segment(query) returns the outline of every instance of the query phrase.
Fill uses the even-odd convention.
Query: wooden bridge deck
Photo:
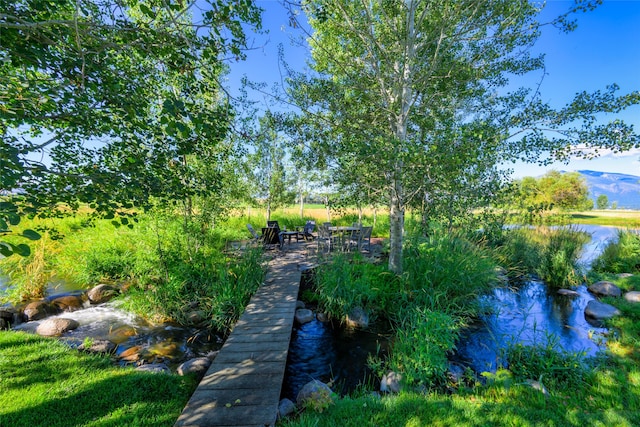
[[[273,426],[276,421],[279,402],[301,276],[299,264],[304,261],[302,252],[304,245],[288,245],[285,255],[277,257],[270,261],[265,281],[253,297],[217,356],[206,373],[175,424],[176,427],[235,426]]]

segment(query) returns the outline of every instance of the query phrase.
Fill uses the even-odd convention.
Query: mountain
[[[633,209],[640,210],[640,176],[629,175],[625,174],[584,170],[578,171],[579,174],[585,178],[591,195],[594,202],[594,207],[598,196],[603,194],[607,196],[610,208],[615,202],[618,209]]]

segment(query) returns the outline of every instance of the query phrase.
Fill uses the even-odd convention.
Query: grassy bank
[[[172,426],[182,411],[197,383],[195,377],[138,372],[131,368],[116,367],[108,357],[87,354],[72,350],[57,340],[24,333],[0,331],[0,426],[58,427],[79,426],[147,426],[151,427]]]

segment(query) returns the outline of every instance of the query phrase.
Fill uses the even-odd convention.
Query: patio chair
[[[349,231],[345,238],[343,249],[350,252],[353,246],[359,250],[361,246],[362,238],[362,228],[359,226],[352,226],[357,229]]]
[[[368,226],[366,227],[362,227],[361,232],[359,248],[360,250],[364,249],[364,248],[366,244],[367,249],[365,249],[369,252],[371,252],[371,241],[370,243],[373,226]]]
[[[265,247],[269,246],[276,245],[280,248],[282,248],[284,241],[283,235],[279,227],[262,227],[263,239],[263,243]]]
[[[320,252],[322,248],[327,248],[327,252],[330,252],[334,244],[333,238],[331,233],[328,227],[324,224],[318,226],[317,240],[317,251]]]
[[[312,242],[314,239],[313,232],[315,228],[316,224],[315,221],[307,221],[305,225],[302,227],[298,227],[297,232],[298,230],[297,241],[301,238],[307,241],[311,240]]]
[[[277,227],[275,228],[280,228],[278,222],[279,221],[267,221],[267,227],[270,228]]]

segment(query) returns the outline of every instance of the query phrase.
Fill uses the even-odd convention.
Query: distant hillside
[[[632,175],[584,170],[578,172],[585,178],[595,205],[596,198],[602,194],[608,196],[609,206],[610,207],[616,201],[618,209],[635,209],[640,210],[640,177]]]

